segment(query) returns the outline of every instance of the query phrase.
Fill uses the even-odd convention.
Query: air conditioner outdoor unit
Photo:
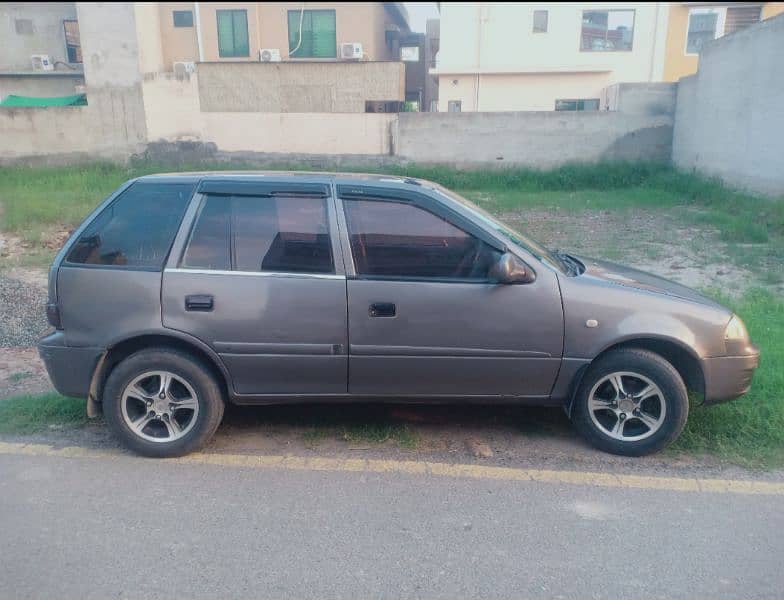
[[[281,62],[281,56],[280,49],[259,49],[259,62]]]
[[[357,42],[348,42],[341,44],[341,59],[348,60],[358,60],[362,59],[363,55],[363,47],[361,43]]]
[[[176,74],[192,74],[196,71],[196,66],[194,62],[186,61],[175,61],[173,64],[173,72]]]
[[[32,69],[35,71],[54,71],[54,65],[49,55],[43,54],[35,54],[31,56]]]

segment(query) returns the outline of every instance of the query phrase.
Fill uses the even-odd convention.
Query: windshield
[[[435,186],[434,190],[455,201],[474,215],[481,222],[514,244],[524,248],[540,260],[564,272],[568,272],[569,268],[564,263],[562,259],[541,244],[498,220],[488,212],[467,199],[445,188]]]

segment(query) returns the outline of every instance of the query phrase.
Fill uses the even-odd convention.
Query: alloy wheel
[[[124,389],[121,404],[122,417],[125,423],[133,433],[143,439],[154,442],[172,442],[185,436],[196,424],[199,411],[198,398],[192,386],[182,378],[168,371],[148,371],[134,378]]]
[[[588,411],[593,424],[604,434],[614,439],[627,442],[639,441],[648,438],[661,428],[666,416],[666,401],[659,387],[647,377],[637,373],[625,371],[618,371],[605,376],[596,383],[591,390],[588,399]]]

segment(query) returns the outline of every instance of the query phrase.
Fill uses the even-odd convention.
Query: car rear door
[[[344,252],[353,259],[346,259],[350,353],[349,370],[349,393],[360,395],[438,397],[461,396],[506,396],[542,398],[549,396],[561,362],[563,338],[563,315],[556,275],[540,264],[535,282],[522,285],[501,285],[488,281],[488,270],[505,249],[504,245],[466,218],[428,196],[401,190],[338,184],[339,205],[344,222]]]
[[[335,207],[329,182],[269,181],[218,179],[201,183],[189,229],[181,231],[163,276],[163,322],[166,327],[189,333],[210,345],[219,355],[231,374],[235,394],[254,402],[253,396],[345,394],[347,389],[347,333],[345,276],[336,231]]]

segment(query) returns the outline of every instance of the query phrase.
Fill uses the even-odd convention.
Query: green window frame
[[[336,28],[336,10],[289,10],[288,15],[289,58],[337,58]],[[300,18],[302,22],[302,35],[300,44]]]
[[[217,10],[216,15],[218,38],[219,56],[223,58],[238,57],[249,57],[249,43],[247,10]]]

